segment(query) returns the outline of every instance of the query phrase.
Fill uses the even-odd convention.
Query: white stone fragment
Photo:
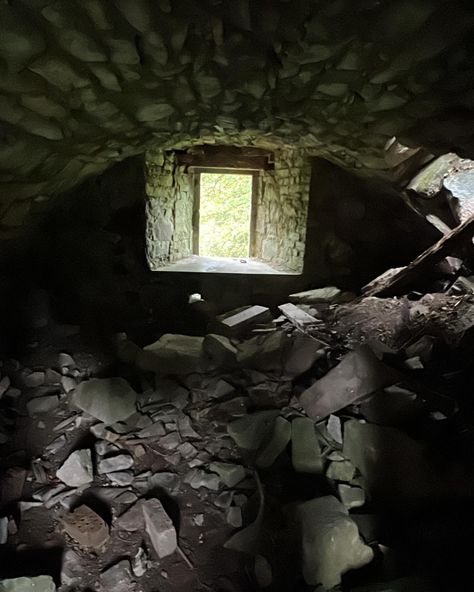
[[[171,520],[158,499],[151,499],[144,502],[142,506],[143,515],[145,520],[145,527],[147,532],[150,537],[153,546],[159,558],[161,559],[174,553],[177,547],[177,538],[176,531]]]
[[[74,452],[69,456],[57,472],[56,475],[62,482],[71,487],[79,487],[85,484],[93,481],[93,469],[90,449],[82,449]]]

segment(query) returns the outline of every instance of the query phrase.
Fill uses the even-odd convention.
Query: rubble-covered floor
[[[3,360],[0,385],[1,441],[0,578],[50,575],[60,591],[168,592],[183,591],[244,592],[261,589],[285,592],[323,590],[398,592],[473,590],[471,562],[474,527],[474,492],[472,372],[474,295],[437,294],[420,298],[369,298],[337,305],[323,298],[310,305],[286,306],[272,315],[265,307],[243,310],[211,322],[208,336],[164,336],[145,349],[140,334],[116,336],[113,347],[98,346],[77,328],[38,318],[30,336],[27,355]],[[37,581],[36,591],[54,590],[50,580]]]

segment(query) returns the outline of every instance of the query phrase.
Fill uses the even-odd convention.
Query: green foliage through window
[[[199,255],[204,256],[214,256],[244,258],[249,257],[250,227],[252,184],[252,175],[246,174],[201,173],[200,182],[200,213],[199,236]]]

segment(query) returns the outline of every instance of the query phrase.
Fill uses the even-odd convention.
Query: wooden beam
[[[242,148],[230,146],[205,146],[194,149],[192,152],[176,152],[177,161],[179,165],[183,166],[205,168],[217,168],[259,170],[270,170],[274,169],[273,156],[271,152],[255,148]]]
[[[446,234],[436,243],[426,250],[408,265],[390,277],[377,283],[363,294],[363,298],[370,296],[378,296],[383,297],[399,295],[404,293],[411,286],[418,276],[423,275],[435,264],[447,255],[458,252],[466,247],[470,247],[471,252],[473,249],[472,241],[474,233],[474,214],[460,225]]]

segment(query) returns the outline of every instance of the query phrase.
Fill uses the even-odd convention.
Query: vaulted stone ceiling
[[[473,34],[474,12],[473,2],[429,0],[330,0],[55,0],[0,0],[0,188],[3,213],[15,202],[57,192],[129,155],[144,151],[147,147],[183,145],[199,138],[248,144],[297,143],[350,167],[380,169],[386,166],[381,154],[386,140],[395,135],[407,144],[426,146],[435,153],[451,151],[474,157],[474,88]]]

